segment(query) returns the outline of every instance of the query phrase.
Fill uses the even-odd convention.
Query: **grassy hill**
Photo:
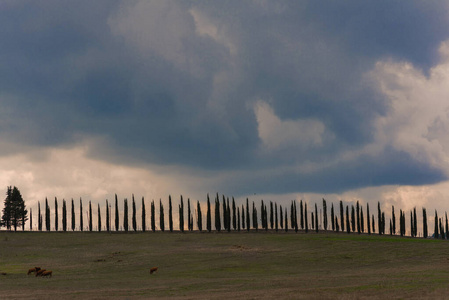
[[[0,272],[7,274],[0,276],[0,294],[2,299],[27,298],[35,299],[64,298],[140,298],[144,299],[153,298],[227,299],[232,297],[240,299],[357,298],[420,298],[443,297],[449,294],[449,242],[436,240],[336,233],[246,233],[155,233],[53,232],[19,232],[15,233],[2,231],[0,235]],[[26,274],[28,269],[36,265],[53,271],[53,278],[38,278]],[[155,266],[159,267],[158,272],[150,276],[149,269]]]

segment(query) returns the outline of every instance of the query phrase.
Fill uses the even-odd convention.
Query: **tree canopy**
[[[28,219],[27,212],[24,201],[18,187],[7,187],[6,197],[4,201],[4,208],[2,213],[2,217],[0,225],[5,227],[10,231],[12,226],[16,232],[18,226],[22,226],[23,231],[25,223]]]

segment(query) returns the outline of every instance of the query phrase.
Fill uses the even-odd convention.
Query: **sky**
[[[82,1],[44,1],[0,0],[0,187],[18,186],[28,206],[34,208],[46,197],[62,199],[81,198],[101,203],[117,194],[120,199],[132,197],[167,201],[169,195],[205,201],[207,193],[233,196],[237,199],[266,200],[288,203],[293,199],[314,202],[322,200],[369,203],[380,201],[385,208],[391,205],[407,210],[424,206],[429,210],[449,210],[449,1],[274,1],[262,0],[230,1]]]

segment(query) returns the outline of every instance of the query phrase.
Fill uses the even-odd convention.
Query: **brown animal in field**
[[[51,279],[52,275],[52,271],[51,270],[47,271],[41,272],[43,273],[39,276],[46,277],[44,276],[49,276]]]
[[[41,269],[37,271],[35,276],[37,277],[43,275],[41,274],[47,270],[45,269]]]
[[[150,274],[152,274],[158,270],[158,267],[154,267],[150,269]]]
[[[31,273],[39,271],[41,268],[39,267],[36,267],[29,269],[27,275],[30,275]]]

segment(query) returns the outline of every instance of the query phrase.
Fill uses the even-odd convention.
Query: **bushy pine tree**
[[[24,230],[25,223],[28,219],[28,212],[26,209],[25,202],[19,190],[16,186],[8,186],[7,188],[6,197],[4,201],[4,207],[2,212],[2,216],[0,222],[0,226],[5,226],[9,231],[13,227],[15,232],[18,227],[22,226],[22,230]]]

